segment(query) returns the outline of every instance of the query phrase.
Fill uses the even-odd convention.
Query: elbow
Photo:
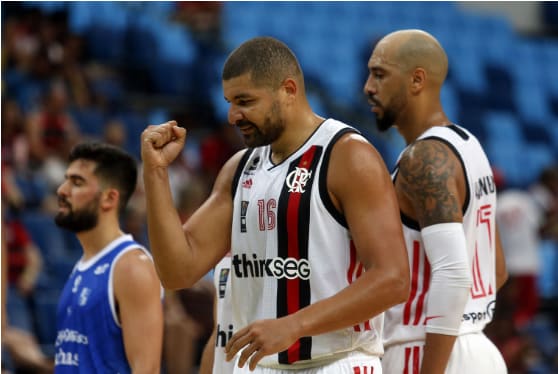
[[[175,277],[167,276],[157,268],[157,273],[161,283],[162,287],[167,290],[178,290],[192,287],[195,283],[195,280],[186,278],[185,276],[179,277]]]
[[[401,271],[393,272],[389,278],[389,286],[385,289],[389,290],[392,300],[392,304],[395,305],[402,303],[408,300],[410,292],[410,276],[409,271],[405,271]]]

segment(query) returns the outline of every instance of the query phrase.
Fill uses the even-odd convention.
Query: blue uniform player
[[[58,305],[55,373],[160,373],[163,330],[162,289],[149,252],[120,229],[119,217],[136,187],[137,173],[136,164],[133,158],[118,148],[99,143],[85,143],[77,146],[71,152],[64,182],[58,188],[59,211],[54,219],[59,226],[75,232],[83,249],[83,255],[74,268],[64,288]]]

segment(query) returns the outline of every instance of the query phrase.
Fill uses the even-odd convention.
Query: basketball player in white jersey
[[[440,91],[448,69],[447,57],[441,46],[431,35],[419,30],[403,30],[386,35],[376,46],[368,62],[369,75],[364,88],[381,131],[395,125],[407,143],[392,174],[400,207],[411,273],[411,292],[407,301],[386,311],[384,333],[386,350],[382,363],[385,372],[390,374],[419,373],[435,374],[440,373],[506,373],[506,368],[500,353],[482,332],[485,325],[491,321],[497,291],[505,281],[507,276],[495,224],[496,192],[491,168],[484,152],[476,138],[468,131],[452,123],[444,113],[440,101]]]
[[[208,340],[204,349],[200,366],[199,374],[229,374],[233,372],[234,368],[234,361],[226,361],[225,347],[227,342],[232,336],[233,330],[231,292],[231,256],[229,252],[217,265],[214,270],[215,301],[214,302],[214,314],[215,326],[212,334]]]
[[[270,374],[299,372],[310,373],[381,373],[380,356],[383,352],[381,330],[384,310],[407,299],[409,290],[409,270],[395,192],[388,172],[378,152],[354,128],[333,119],[325,119],[313,113],[305,96],[303,74],[293,52],[279,40],[260,36],[243,43],[226,60],[222,74],[225,99],[230,103],[229,122],[238,127],[248,148],[233,156],[220,171],[210,196],[182,227],[178,219],[169,188],[168,167],[184,146],[186,131],[173,121],[157,126],[150,126],[142,133],[142,152],[150,244],[163,285],[168,288],[190,287],[216,264],[231,249],[231,284],[234,333],[226,347],[227,360],[236,360],[234,373],[254,372]]]

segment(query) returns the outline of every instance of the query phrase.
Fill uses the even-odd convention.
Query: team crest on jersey
[[[305,168],[295,167],[295,170],[291,171],[287,176],[285,182],[289,188],[288,192],[293,193],[305,193],[305,187],[312,175],[312,172]]]
[[[94,273],[96,275],[100,275],[104,273],[108,268],[110,265],[107,263],[100,265],[95,268]]]

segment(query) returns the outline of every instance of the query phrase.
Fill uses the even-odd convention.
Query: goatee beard
[[[98,213],[97,213],[99,201],[95,200],[90,205],[78,212],[73,211],[70,205],[68,205],[70,213],[64,214],[60,212],[55,216],[55,223],[60,227],[68,230],[72,232],[77,233],[90,230],[96,227],[98,222]]]

